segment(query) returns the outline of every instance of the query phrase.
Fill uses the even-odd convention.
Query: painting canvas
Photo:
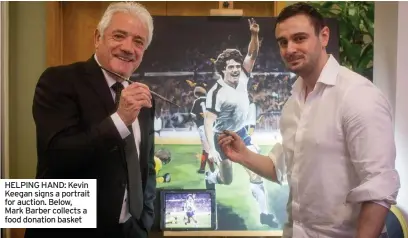
[[[206,161],[205,145],[202,141],[207,142],[203,116],[215,99],[214,85],[222,78],[215,68],[217,57],[226,49],[237,49],[244,57],[247,53],[250,37],[248,18],[174,17],[154,17],[155,29],[152,43],[145,53],[144,59],[140,67],[132,76],[132,80],[145,83],[154,91],[175,102],[180,108],[159,99],[156,100],[155,132],[157,169],[157,189],[205,189],[209,184],[208,180],[217,165]],[[274,34],[275,18],[253,18],[260,26],[259,37],[261,43],[259,53],[252,71],[244,85],[247,92],[246,97],[235,97],[228,94],[225,100],[238,100],[235,104],[250,103],[246,108],[248,115],[241,132],[250,137],[252,142],[252,149],[263,155],[267,155],[276,142],[280,142],[279,123],[281,110],[291,91],[291,87],[297,76],[287,71],[280,57]],[[217,203],[217,230],[240,231],[281,230],[287,219],[286,206],[288,195],[288,185],[284,183],[280,185],[263,179],[255,178],[240,165],[232,163],[230,184],[215,184]],[[338,29],[335,21],[328,19],[328,23],[331,33],[328,51],[338,59]],[[200,219],[190,219],[185,211],[178,211],[174,219],[188,226],[196,226]],[[201,211],[199,207],[194,211],[198,218]],[[232,111],[231,116],[238,115]]]

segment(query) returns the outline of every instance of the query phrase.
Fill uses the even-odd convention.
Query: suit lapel
[[[115,105],[112,96],[111,92],[106,82],[105,77],[102,71],[94,58],[94,54],[86,63],[86,75],[85,80],[91,87],[98,96],[104,107],[108,116],[115,112]],[[151,126],[150,113],[149,115],[151,109],[146,108],[142,108],[138,116],[141,136],[140,151],[140,156],[139,154],[142,176],[145,181],[148,174],[147,168],[149,152],[148,150],[150,141],[149,140],[149,135]],[[124,164],[126,167],[126,161],[124,160]]]
[[[95,92],[96,93],[103,104],[105,109],[107,113],[107,115],[111,115],[115,110],[115,106],[114,101],[113,101],[111,92],[106,82],[105,77],[101,69],[94,58],[93,54],[92,57],[87,61],[86,66],[86,71],[87,75],[85,79],[91,86],[91,87]]]
[[[142,172],[142,176],[143,188],[145,188],[147,179],[148,181],[149,173],[148,164],[154,162],[149,161],[151,159],[150,149],[155,143],[151,136],[154,138],[153,120],[152,119],[155,106],[155,101],[152,97],[152,102],[153,108],[142,108],[138,118],[141,129],[141,143],[140,160]]]
[[[86,63],[85,69],[86,75],[84,79],[93,90],[99,98],[104,107],[106,112],[106,116],[109,116],[116,111],[115,104],[111,92],[101,68],[98,65],[93,55]],[[126,167],[126,163],[125,156],[122,156],[122,163],[125,169]]]

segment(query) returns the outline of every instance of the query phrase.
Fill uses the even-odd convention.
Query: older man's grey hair
[[[146,50],[150,44],[152,40],[154,27],[153,22],[152,16],[142,4],[133,2],[117,2],[110,4],[104,13],[97,27],[97,28],[103,38],[105,29],[109,26],[113,15],[118,12],[122,12],[130,14],[134,16],[144,23],[148,30],[148,34],[147,41],[145,45]]]

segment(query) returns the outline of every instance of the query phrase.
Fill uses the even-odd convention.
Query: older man
[[[76,237],[147,237],[153,222],[153,207],[156,183],[154,159],[154,102],[147,86],[137,83],[131,84],[111,72],[113,72],[127,78],[139,67],[145,51],[151,42],[153,33],[153,23],[151,15],[143,6],[130,2],[122,3],[118,2],[110,5],[105,12],[95,32],[95,53],[85,62],[79,62],[68,65],[48,68],[41,76],[36,87],[33,106],[33,116],[36,124],[38,161],[37,179],[97,179],[97,229],[27,229],[25,237]]]
[[[269,158],[252,152],[248,149],[236,133],[227,131],[219,137],[219,143],[227,157],[236,162],[273,181],[280,182],[285,168],[290,191],[288,206],[288,222],[284,229],[284,237],[303,237],[360,238],[364,237],[377,238],[382,233],[385,218],[391,205],[395,204],[399,185],[399,177],[395,167],[395,148],[391,107],[382,93],[367,79],[340,65],[335,58],[326,52],[330,33],[321,15],[312,7],[303,2],[286,7],[277,18],[275,34],[282,58],[289,70],[296,73],[299,77],[293,86],[291,95],[284,107],[281,120],[282,146],[275,147]],[[283,159],[287,162],[282,166]]]

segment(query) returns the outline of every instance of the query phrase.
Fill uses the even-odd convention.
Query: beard
[[[307,57],[303,56],[298,56],[293,59],[292,58],[290,62],[285,61],[286,66],[289,70],[290,71],[298,75],[306,75],[313,71],[315,67],[318,67],[317,64],[319,56],[311,56]]]
[[[293,55],[284,59],[286,67],[292,72],[295,73],[297,73],[302,70],[307,62],[305,56],[299,55]]]

